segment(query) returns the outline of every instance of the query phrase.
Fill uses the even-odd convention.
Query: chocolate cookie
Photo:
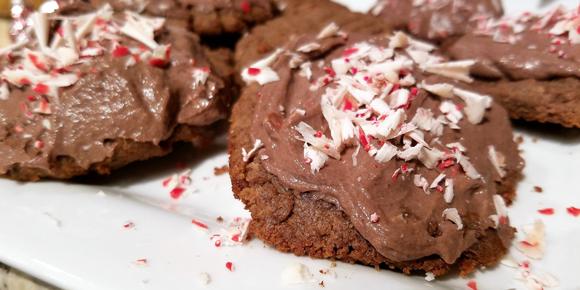
[[[472,73],[478,80],[474,85],[479,91],[492,95],[507,108],[512,118],[560,124],[567,127],[580,127],[580,18],[578,9],[566,10],[559,7],[542,15],[523,14],[516,18],[487,19],[481,23],[477,30],[469,33],[455,41],[450,41],[444,47],[443,52],[456,59],[473,59],[479,62],[473,69]]]
[[[218,35],[224,33],[240,33],[257,23],[263,22],[272,18],[276,12],[276,7],[273,0],[219,0],[215,1],[207,0],[130,0],[126,1],[108,0],[65,0],[60,3],[62,12],[65,13],[70,10],[76,11],[81,10],[91,10],[106,3],[110,4],[116,10],[120,11],[129,9],[150,15],[187,20],[192,28],[194,32],[205,35]]]
[[[449,37],[461,35],[477,25],[478,19],[491,16],[498,17],[503,14],[503,10],[501,0],[410,0],[406,1],[394,0],[379,0],[377,4],[372,8],[370,13],[381,18],[391,27],[398,30],[404,30],[420,38],[437,42],[443,41]]]
[[[400,33],[386,37],[376,19],[352,13],[336,5],[306,3],[245,37],[238,46],[238,61],[245,65],[241,75],[248,83],[233,110],[230,131],[230,172],[234,193],[252,213],[252,233],[283,252],[392,268],[408,273],[417,271],[430,272],[437,276],[447,273],[455,264],[463,276],[481,267],[495,265],[506,252],[513,236],[502,195],[510,201],[523,166],[506,112],[488,97],[471,92],[467,83],[470,62],[448,62],[430,52],[435,48]]]
[[[197,36],[191,33],[183,22],[160,18],[152,18],[128,11],[116,12],[107,4],[95,11],[62,19],[38,13],[33,17],[34,27],[30,40],[2,49],[0,99],[0,175],[21,180],[36,180],[40,178],[66,179],[91,172],[106,174],[129,163],[167,154],[174,142],[183,141],[201,145],[210,141],[217,122],[228,116],[229,94],[226,83],[218,73],[226,69],[214,70],[214,66],[206,56]],[[222,58],[216,58],[217,67],[223,67]]]

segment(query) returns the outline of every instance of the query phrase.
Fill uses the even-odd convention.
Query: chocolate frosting
[[[500,0],[437,0],[433,1],[429,0],[422,1],[412,0],[403,1],[397,0],[380,0],[370,12],[382,18],[395,29],[400,29],[405,30],[414,35],[421,38],[436,41],[441,41],[451,36],[461,35],[476,25],[475,18],[483,16],[493,16],[497,17],[503,14],[502,6]]]
[[[305,122],[328,137],[330,130],[322,114],[320,99],[326,88],[310,90],[312,83],[300,74],[298,70],[289,68],[290,55],[282,54],[271,66],[279,76],[280,80],[266,84],[259,90],[252,128],[252,138],[261,140],[264,145],[256,155],[265,169],[279,179],[283,185],[299,194],[308,195],[331,202],[343,210],[358,231],[384,256],[393,261],[408,261],[437,254],[448,263],[453,263],[489,229],[495,226],[489,217],[497,212],[491,197],[497,194],[496,183],[502,180],[488,159],[488,146],[492,145],[506,156],[506,172],[521,171],[522,163],[516,144],[512,140],[512,129],[505,111],[495,104],[487,112],[484,121],[479,125],[472,125],[464,119],[459,123],[461,130],[445,129],[439,143],[461,142],[467,149],[467,153],[473,164],[482,175],[482,179],[470,179],[456,166],[446,169],[428,169],[416,160],[405,163],[430,181],[442,172],[455,178],[455,197],[451,204],[446,204],[441,193],[435,192],[428,194],[413,184],[413,174],[404,174],[398,178],[393,178],[393,173],[406,162],[394,159],[385,163],[379,163],[362,149],[357,152],[355,147],[347,147],[339,159],[329,159],[319,172],[313,173],[310,167],[304,160],[304,144],[295,128],[301,122]],[[321,47],[328,47],[329,51],[317,53],[323,57],[311,57],[313,80],[325,75],[323,68],[332,60],[340,57],[344,50],[356,43],[356,39],[369,40],[367,35],[349,35],[349,41],[332,45],[322,43]],[[440,99],[421,89],[407,112],[410,120],[420,106],[439,113]],[[442,217],[441,213],[448,207],[457,208],[466,226],[461,230],[454,224]],[[424,80],[430,83],[446,82],[464,86],[449,79],[422,73],[417,69],[413,73],[419,83]],[[507,247],[514,233],[507,224],[500,224],[497,232]],[[384,38],[372,40],[386,46]],[[429,137],[425,138],[429,144],[433,140]],[[379,219],[373,221],[373,215],[378,215]],[[358,161],[354,166],[353,157]]]
[[[566,36],[557,36],[550,33],[550,29],[557,23],[556,18],[541,29],[532,28],[543,18],[539,16],[522,15],[513,27],[507,24],[503,26],[502,31],[495,30],[487,31],[474,31],[467,34],[446,48],[444,52],[456,59],[478,59],[478,65],[473,68],[472,73],[477,76],[492,79],[505,78],[513,80],[532,79],[545,80],[555,78],[573,77],[580,78],[580,46],[569,42]],[[518,31],[514,31],[516,26]]]
[[[0,174],[4,174],[14,167],[24,167],[38,169],[51,176],[51,163],[58,158],[69,157],[82,169],[89,169],[91,165],[103,161],[112,156],[118,140],[126,140],[157,145],[170,138],[178,126],[204,126],[225,118],[227,101],[223,95],[224,82],[211,73],[211,66],[206,58],[196,36],[192,34],[179,22],[167,21],[156,37],[159,44],[171,44],[171,56],[168,64],[160,68],[145,61],[137,61],[132,65],[127,64],[133,56],[117,57],[107,50],[103,55],[87,58],[85,62],[71,67],[81,77],[73,85],[59,89],[58,95],[42,95],[31,86],[18,87],[7,83],[10,93],[5,100],[0,100],[0,119],[2,124],[0,131]],[[141,45],[134,40],[123,36],[117,41],[130,47]],[[2,69],[13,66],[13,59],[4,57],[2,61]],[[51,110],[40,112],[34,110],[44,102]],[[101,45],[110,50],[113,44],[105,40]],[[32,40],[27,48],[34,49],[38,47]],[[120,14],[113,17],[118,20],[122,18]]]

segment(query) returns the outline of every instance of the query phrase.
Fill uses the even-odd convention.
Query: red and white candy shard
[[[495,224],[496,229],[499,225],[501,220],[507,218],[508,216],[507,205],[506,207],[505,200],[501,196],[497,194],[493,196],[493,200],[496,211],[496,215],[491,215],[490,218]]]
[[[525,235],[524,239],[516,243],[516,248],[521,252],[528,257],[532,259],[540,259],[543,257],[545,250],[545,228],[544,223],[540,220],[536,220],[533,225],[528,225],[523,228],[523,231]]]
[[[519,264],[518,271],[515,278],[522,281],[528,289],[533,290],[543,290],[547,288],[554,288],[559,286],[559,282],[557,278],[551,274],[546,272],[537,271],[532,272],[531,265],[529,261],[525,261]]]
[[[243,69],[241,75],[243,80],[248,84],[255,82],[262,85],[280,80],[279,79],[279,75],[269,66],[275,62],[283,51],[284,50],[278,49],[276,51],[267,57],[253,64],[248,67]]]
[[[239,218],[235,218],[229,223],[227,228],[222,228],[215,232],[210,233],[210,240],[213,241],[214,245],[225,246],[238,246],[243,245],[246,240],[248,233],[249,227],[251,220],[246,218]]]

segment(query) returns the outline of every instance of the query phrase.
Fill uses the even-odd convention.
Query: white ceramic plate
[[[220,232],[230,220],[238,216],[247,217],[242,205],[232,197],[228,175],[214,176],[214,168],[228,164],[224,144],[202,157],[183,149],[166,159],[135,164],[102,180],[86,180],[75,183],[46,182],[26,184],[0,180],[0,260],[57,286],[69,289],[196,289],[204,287],[212,289],[271,289],[281,288],[320,289],[319,282],[323,281],[327,289],[357,289],[363,286],[367,289],[467,289],[467,281],[474,279],[480,289],[526,289],[524,283],[514,278],[518,270],[501,265],[478,273],[469,279],[451,278],[429,282],[418,276],[411,277],[388,271],[378,271],[367,267],[340,263],[327,274],[320,274],[319,270],[329,269],[331,262],[298,257],[277,252],[255,240],[243,246],[215,247],[208,234],[191,223],[193,218],[206,223],[212,233]],[[565,209],[571,206],[580,207],[580,190],[577,185],[580,178],[580,130],[563,129],[556,126],[520,126],[517,131],[525,140],[522,147],[527,165],[517,201],[510,211],[512,222],[518,229],[541,218],[546,225],[546,256],[541,260],[531,262],[534,273],[549,272],[559,279],[560,289],[580,289],[579,263],[580,259],[580,217],[572,217]],[[192,184],[180,199],[174,201],[161,181],[177,172],[178,163],[185,163],[187,168],[192,168]],[[280,277],[288,266],[303,263],[314,274],[311,282],[293,286],[284,285]],[[540,1],[505,0],[508,12],[538,9]],[[351,0],[342,2],[360,10],[367,9],[373,1]],[[536,210],[547,207],[555,208],[556,212],[553,216],[540,215]],[[202,286],[200,273],[207,273],[211,279],[210,285]],[[525,259],[517,250],[512,250],[514,259],[521,261]],[[558,1],[571,7],[578,4],[577,0]],[[544,193],[534,193],[533,186],[542,186]],[[226,269],[226,262],[233,262],[234,272]],[[221,215],[226,222],[220,224],[215,219]],[[135,227],[124,227],[131,222]]]

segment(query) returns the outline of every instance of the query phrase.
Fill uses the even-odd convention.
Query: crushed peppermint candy
[[[311,172],[315,174],[321,170],[330,158],[339,160],[346,147],[362,148],[379,163],[386,163],[396,159],[406,161],[419,160],[426,168],[434,169],[444,159],[447,163],[446,168],[454,164],[459,164],[469,178],[480,179],[480,175],[463,151],[448,154],[425,141],[428,133],[435,136],[441,136],[445,125],[460,131],[459,123],[465,114],[471,124],[480,124],[491,105],[491,97],[460,89],[450,84],[418,84],[415,78],[410,72],[416,67],[433,74],[437,74],[464,81],[470,81],[469,70],[474,61],[443,62],[441,58],[431,54],[433,46],[416,40],[399,31],[390,37],[389,46],[385,47],[368,42],[360,42],[344,49],[342,57],[332,60],[329,66],[321,65],[326,74],[312,82],[319,87],[326,87],[320,102],[323,115],[329,127],[329,134],[319,131],[303,121],[296,125],[295,129],[300,135],[299,140],[304,141],[304,163],[310,166]],[[420,108],[412,119],[407,112],[413,101],[420,92],[420,87],[437,95],[445,96],[440,109],[444,115],[436,116],[432,109]],[[322,31],[321,35],[332,35],[326,31],[339,31],[338,27],[331,25]],[[447,186],[447,200],[452,199],[452,186]],[[273,56],[281,53],[278,51],[260,64],[270,64]],[[423,188],[421,177],[417,177],[417,186]],[[402,146],[394,142],[400,136],[403,140]],[[400,172],[394,172],[393,176],[395,181]],[[310,74],[300,73],[304,77],[310,78]],[[354,154],[352,163],[356,164],[356,159]],[[298,50],[304,50],[304,46],[300,46]],[[460,101],[466,105],[459,107]]]
[[[524,261],[518,264],[518,271],[516,277],[516,279],[523,281],[526,287],[531,290],[543,290],[546,288],[554,288],[559,286],[559,282],[557,278],[551,274],[546,272],[538,271],[532,271],[531,263],[528,261]]]
[[[522,33],[528,31],[545,33],[552,44],[559,45],[568,44],[573,45],[580,44],[580,5],[575,9],[567,9],[560,5],[539,15],[534,15],[529,12],[525,12],[518,16],[507,16],[498,19],[491,17],[479,17],[473,21],[477,21],[477,27],[476,34],[492,37],[495,42],[514,44],[522,40]],[[557,49],[553,49],[553,54],[560,51]]]
[[[190,168],[181,173],[175,174],[167,178],[162,181],[162,187],[169,189],[169,194],[171,198],[176,200],[181,198],[186,192],[191,191],[192,180],[191,177],[192,172]]]
[[[92,58],[107,54],[116,57],[125,57],[131,60],[137,58],[156,66],[165,65],[169,60],[170,46],[158,44],[155,39],[155,31],[160,30],[166,21],[162,18],[153,18],[127,11],[122,20],[115,16],[112,7],[107,4],[89,14],[63,18],[59,17],[50,17],[47,13],[35,12],[31,18],[33,28],[31,32],[36,37],[28,43],[19,43],[3,50],[1,54],[9,54],[17,57],[0,72],[2,79],[16,87],[30,86],[38,94],[48,96],[57,96],[59,89],[69,87],[75,84],[83,73],[81,65],[90,62]],[[9,93],[9,89],[4,82],[0,88],[0,98],[5,98]],[[47,105],[34,111],[43,114],[50,114],[50,110]],[[49,36],[52,25],[59,25],[54,35]],[[129,37],[132,41],[127,41],[122,37]]]
[[[516,248],[521,252],[528,257],[532,259],[540,259],[543,257],[545,250],[545,228],[544,223],[540,220],[536,220],[533,225],[528,225],[523,228],[523,231],[525,235],[525,239],[521,240],[516,243]]]
[[[210,239],[216,247],[227,246],[238,246],[243,245],[247,238],[250,222],[251,220],[246,218],[236,217],[228,224],[227,228],[222,228],[216,232],[210,233]]]

